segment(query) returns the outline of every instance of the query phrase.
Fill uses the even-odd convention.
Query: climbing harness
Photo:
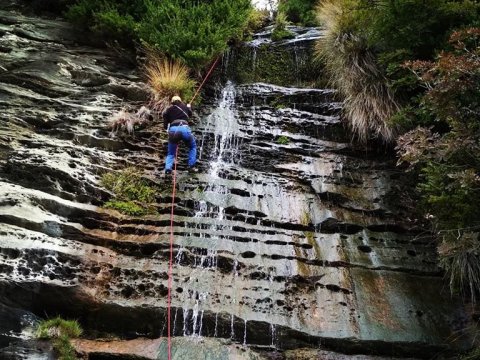
[[[170,228],[170,248],[169,261],[168,282],[167,315],[167,326],[168,356],[168,360],[171,360],[171,338],[173,334],[171,334],[171,291],[173,279],[173,245],[174,237],[173,233],[174,211],[175,202],[176,184],[177,162],[179,145],[177,145],[174,161],[173,177],[172,200],[171,205]],[[211,73],[219,59],[218,56],[192,98],[190,104],[195,98]]]

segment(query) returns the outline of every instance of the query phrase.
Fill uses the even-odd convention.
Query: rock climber
[[[169,174],[172,172],[178,144],[182,140],[188,147],[188,168],[189,172],[198,172],[198,170],[195,166],[197,153],[195,137],[193,135],[189,126],[189,120],[192,114],[191,104],[187,104],[183,103],[181,97],[176,95],[171,98],[171,104],[163,113],[164,128],[168,131],[168,148],[165,163],[165,169],[164,174]]]

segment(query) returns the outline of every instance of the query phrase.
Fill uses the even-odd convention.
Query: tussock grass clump
[[[56,338],[64,335],[68,337],[79,337],[83,332],[79,324],[76,320],[65,320],[59,317],[57,317],[52,319],[41,321],[36,330],[36,334],[37,338],[43,339],[47,339]]]
[[[191,98],[193,95],[195,83],[189,76],[190,71],[188,67],[178,60],[172,60],[165,58],[160,58],[150,54],[145,70],[149,84],[153,93],[153,106],[157,111],[162,112],[170,103],[171,96],[180,95],[182,99]]]
[[[480,242],[479,233],[468,232],[455,236],[455,232],[448,231],[442,233],[444,236],[444,242],[439,246],[440,264],[446,271],[446,276],[449,282],[451,293],[458,293],[465,298],[470,297],[472,303],[476,303],[480,290]]]
[[[57,317],[52,319],[41,321],[36,330],[36,337],[40,339],[49,339],[53,340],[53,345],[54,349],[58,355],[58,360],[76,360],[77,357],[74,349],[70,342],[70,338],[75,338],[80,336],[83,332],[79,324],[76,320],[65,320],[59,317]]]
[[[378,65],[374,54],[369,48],[366,39],[355,31],[349,22],[348,15],[352,10],[348,8],[351,4],[343,0],[324,0],[317,7],[317,14],[319,21],[326,30],[326,35],[316,42],[316,57],[325,63],[325,67],[330,77],[331,85],[337,89],[344,98],[344,114],[355,135],[360,141],[364,142],[373,137],[389,142],[394,139],[395,131],[389,124],[389,119],[399,110],[399,106],[387,84],[387,80]]]

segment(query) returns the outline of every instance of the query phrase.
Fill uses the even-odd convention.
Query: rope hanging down
[[[168,288],[167,311],[167,320],[168,342],[168,360],[171,360],[171,293],[172,283],[173,261],[173,242],[174,238],[173,233],[174,207],[176,188],[176,179],[177,159],[179,146],[177,146],[174,163],[173,178],[172,200],[171,205],[170,228],[170,254],[169,261],[168,284]]]
[[[171,292],[173,277],[173,245],[174,237],[173,232],[174,210],[175,201],[176,185],[176,178],[177,162],[179,145],[177,145],[174,162],[173,177],[172,200],[171,205],[170,228],[170,253],[169,260],[168,283],[167,308],[167,316],[168,360],[171,360],[171,296]],[[195,98],[215,67],[219,59],[218,56],[192,98],[190,102],[191,104]]]
[[[216,59],[200,85],[197,89],[194,95],[190,101],[190,103],[193,103],[194,100],[198,94],[200,90],[203,86],[206,81],[215,67],[220,57],[219,55]]]

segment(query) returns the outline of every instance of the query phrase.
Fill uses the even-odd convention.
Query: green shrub
[[[480,193],[479,180],[474,169],[467,169],[463,170],[459,165],[455,164],[429,162],[421,171],[420,182],[418,186],[422,199],[422,205],[426,213],[432,214],[435,223],[439,229],[450,229],[465,228],[479,221],[478,215],[480,212]]]
[[[252,35],[257,31],[263,27],[266,26],[269,21],[269,14],[267,10],[261,10],[253,9],[249,14],[248,19],[245,30],[244,31],[244,36],[247,37]]]
[[[290,142],[289,138],[283,135],[279,137],[278,137],[276,141],[277,143],[278,144],[285,145],[289,143]]]
[[[146,10],[144,0],[131,0],[133,1],[123,0],[118,1],[110,0],[99,1],[93,0],[77,0],[76,4],[70,7],[66,14],[67,19],[79,26],[89,28],[103,37],[115,39],[128,44],[132,44],[136,37],[135,33],[137,24],[141,19]]]
[[[275,18],[275,23],[271,36],[272,41],[276,41],[289,38],[292,38],[296,35],[290,31],[286,28],[289,23],[286,18],[286,15],[282,13],[278,13],[276,19]]]
[[[120,14],[117,9],[111,9],[109,10],[103,11],[96,14],[95,17],[96,21],[92,28],[95,31],[100,33],[105,36],[114,37],[118,37],[124,39],[127,37],[133,38],[135,30],[136,23],[133,17],[129,14],[123,15]]]
[[[247,25],[252,8],[249,0],[214,0],[206,2],[201,2],[194,0],[181,1],[177,0],[105,0],[101,1],[93,0],[79,0],[67,11],[67,18],[80,26],[85,26],[105,37],[115,39],[125,43],[131,44],[138,40],[142,41],[171,58],[183,60],[189,67],[197,69],[202,67],[226,49],[228,40],[234,38],[241,37]]]
[[[453,32],[449,40],[449,50],[441,52],[436,61],[414,61],[406,63],[405,67],[411,70],[428,90],[420,98],[419,118],[418,122],[423,121],[424,113],[429,113],[442,127],[419,128],[410,131],[399,138],[397,149],[401,161],[405,161],[419,173],[418,184],[421,208],[432,222],[441,242],[439,249],[440,259],[450,283],[452,291],[471,297],[471,301],[475,302],[480,290],[480,220],[478,216],[480,212],[480,120],[478,116],[480,110],[480,28],[471,28]]]
[[[58,317],[40,322],[36,330],[36,337],[40,339],[49,339],[53,340],[53,345],[54,349],[58,355],[59,360],[77,360],[75,350],[70,343],[70,338],[79,337],[83,332],[77,321],[73,320],[65,320],[59,317]]]
[[[295,24],[305,26],[313,26],[317,25],[316,17],[314,8],[317,0],[280,0],[278,4],[278,12],[286,15],[287,20]]]
[[[191,68],[203,67],[216,56],[220,54],[227,48],[227,40],[241,36],[247,24],[249,15],[252,8],[249,0],[215,0],[207,2],[190,1],[178,2],[173,0],[151,1],[146,1],[147,11],[139,24],[138,33],[141,39],[161,52],[169,55],[174,58],[181,59]]]
[[[325,62],[333,84],[344,95],[346,115],[360,139],[364,140],[369,135],[376,134],[387,140],[392,140],[395,134],[392,130],[397,123],[409,129],[416,126],[416,116],[405,117],[405,112],[392,119],[403,103],[413,108],[419,107],[424,89],[412,72],[408,71],[403,65],[405,61],[413,59],[432,59],[437,50],[445,46],[449,33],[456,27],[463,27],[480,19],[480,4],[469,0],[454,1],[446,0],[407,0],[403,1],[381,0],[376,1],[362,0],[323,0],[317,8],[317,16],[327,31],[326,37],[318,41],[318,53]],[[432,120],[432,116],[420,116],[421,123]]]
[[[405,70],[402,65],[405,61],[414,59],[429,60],[433,58],[438,50],[445,47],[450,33],[453,29],[464,27],[479,21],[480,17],[480,4],[470,0],[453,1],[449,0],[409,0],[401,1],[381,0],[373,2],[366,0],[358,0],[357,10],[352,10],[352,16],[357,24],[362,24],[356,28],[368,41],[368,46],[375,49],[378,61],[390,82],[390,86],[400,93],[404,97],[408,99],[422,91],[412,74]]]

